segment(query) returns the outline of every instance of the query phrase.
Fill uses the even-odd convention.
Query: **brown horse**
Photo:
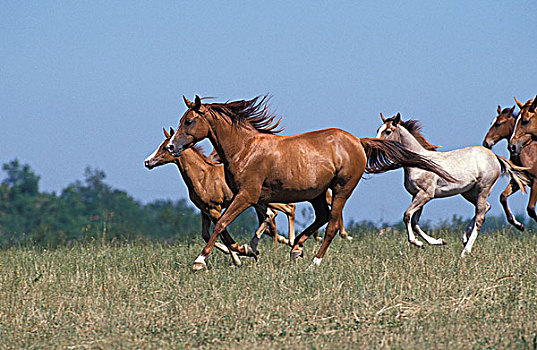
[[[450,181],[455,180],[430,160],[407,150],[398,143],[374,139],[360,139],[341,129],[328,129],[287,136],[277,135],[280,121],[268,112],[266,96],[225,103],[203,104],[197,95],[194,102],[184,99],[188,109],[181,118],[179,128],[168,144],[168,151],[178,155],[204,138],[208,138],[224,163],[227,182],[236,194],[232,202],[216,224],[211,238],[194,264],[194,271],[207,267],[205,261],[220,234],[239,214],[250,206],[275,202],[289,203],[307,201],[314,205],[315,221],[299,235],[291,251],[291,260],[303,255],[303,247],[306,240],[312,233],[328,222],[323,242],[313,262],[314,266],[320,264],[339,226],[338,222],[344,206],[364,172],[378,173],[404,166],[420,167],[437,173]],[[332,192],[331,209],[326,202],[326,192],[330,188]],[[230,248],[240,250],[236,244]]]
[[[524,104],[515,98],[515,100],[520,109],[519,113],[515,115],[514,107],[502,109],[498,105],[498,115],[491,126],[487,134],[483,143],[484,146],[490,148],[504,138],[510,141],[515,139],[514,132],[516,123],[518,125],[519,135],[524,136],[521,130],[531,126],[529,119],[533,118],[530,111],[533,103],[537,99],[529,100]],[[527,206],[527,212],[530,217],[537,221],[537,216],[535,209],[537,198],[537,157],[537,143],[531,135],[535,131],[530,131],[529,136],[517,146],[508,147],[511,154],[511,160],[518,165],[527,168],[526,173],[530,182],[530,194]],[[526,228],[513,215],[508,205],[508,197],[519,190],[520,186],[514,182],[510,182],[500,196],[500,200],[508,221],[519,230],[523,231]],[[517,151],[520,146],[518,154],[514,154],[512,150]],[[533,114],[535,114],[535,105],[533,108]],[[525,118],[517,123],[520,118]]]
[[[537,115],[537,95],[535,98],[529,100],[524,104],[515,98],[515,100],[520,109],[519,116],[517,120],[513,134],[509,142],[509,149],[512,155],[517,156],[519,155],[523,146],[533,140],[537,140],[537,118],[534,117]]]
[[[202,236],[206,242],[210,237],[209,230],[211,222],[216,223],[221,215],[221,211],[231,203],[233,195],[225,180],[223,165],[211,161],[196,147],[186,150],[180,157],[172,156],[166,149],[169,141],[174,132],[172,127],[169,133],[163,128],[165,139],[145,161],[145,166],[149,169],[171,163],[176,164],[188,189],[190,199],[201,212],[202,224]],[[288,218],[290,239],[294,241],[295,204],[280,204],[270,203],[269,217],[265,218],[265,212],[256,211],[260,222],[260,227],[255,233],[260,237],[264,232],[273,237],[275,241],[282,243],[290,243],[286,238],[278,234],[274,223],[275,209],[283,212]],[[234,242],[226,231],[222,234],[224,241],[230,244]],[[225,253],[230,253],[227,247],[217,242],[215,246]],[[233,260],[239,266],[240,262],[236,254],[232,254]],[[254,250],[257,256],[256,244],[254,244]]]
[[[341,238],[350,241],[354,240],[353,239],[353,237],[349,235],[344,226],[344,223],[342,215],[339,220],[339,231]],[[221,160],[217,153],[215,149],[213,149],[213,150],[208,156],[208,158],[212,161],[216,162],[221,163]],[[327,191],[326,194],[326,200],[328,204],[329,205],[330,205],[332,201],[332,197],[329,191]],[[318,230],[313,233],[314,238],[318,241],[322,241],[322,239],[324,238],[320,237]],[[288,242],[292,245],[292,241]]]

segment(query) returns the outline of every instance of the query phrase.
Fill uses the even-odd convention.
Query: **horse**
[[[344,226],[344,223],[342,215],[339,220],[339,231],[341,238],[348,241],[352,241],[353,237],[349,235]],[[214,162],[221,163],[221,160],[217,153],[215,149],[213,149],[213,150],[208,156],[209,159]],[[326,200],[329,205],[332,201],[332,197],[329,190],[326,193]],[[313,233],[314,238],[318,241],[322,241],[322,239],[324,238],[320,237],[318,230]]]
[[[176,165],[188,189],[189,197],[201,213],[202,225],[202,237],[207,242],[210,237],[209,230],[211,222],[216,223],[223,209],[227,207],[233,198],[233,194],[225,180],[223,165],[213,162],[196,147],[187,150],[179,157],[172,156],[166,149],[169,141],[174,132],[172,127],[169,133],[163,128],[165,138],[151,155],[145,159],[144,164],[150,170],[156,167],[171,163]],[[266,212],[256,211],[260,224],[255,234],[259,239],[265,231],[277,242],[289,244],[289,240],[278,234],[274,222],[277,209],[287,215],[289,227],[289,239],[294,241],[295,204],[270,203]],[[236,252],[231,251],[224,245],[216,242],[215,246],[226,254],[232,254],[233,262],[237,265],[241,264]],[[224,241],[231,245],[233,241],[226,231],[223,235]],[[257,257],[257,240],[253,239],[252,249]]]
[[[524,145],[532,141],[537,139],[537,118],[534,117],[537,115],[537,96],[534,98],[529,100],[524,104],[515,98],[515,100],[520,109],[519,116],[517,119],[515,127],[511,138],[509,141],[509,149],[512,155],[517,156],[519,155]]]
[[[537,201],[537,164],[537,141],[531,140],[522,147],[519,155],[514,157],[511,153],[511,161],[517,165],[527,168],[526,174],[530,182],[530,194],[527,206],[528,215],[535,220],[537,220],[537,216],[535,212],[535,205]],[[512,137],[516,121],[520,113],[515,112],[515,107],[502,109],[498,106],[498,115],[492,123],[487,133],[483,142],[483,146],[490,149],[498,142],[504,139],[508,140]],[[520,231],[524,231],[525,226],[514,217],[508,205],[508,197],[519,190],[519,188],[516,182],[510,182],[500,196],[500,200],[508,221]]]
[[[419,221],[423,207],[426,203],[435,198],[449,197],[459,194],[475,206],[475,215],[463,234],[463,241],[464,247],[461,258],[469,254],[480,230],[490,206],[487,200],[493,187],[497,181],[501,173],[506,173],[523,189],[527,181],[521,169],[505,158],[494,154],[491,150],[481,146],[468,147],[447,152],[436,152],[437,146],[429,143],[421,133],[422,125],[416,120],[402,121],[400,113],[390,118],[386,118],[381,114],[382,124],[377,133],[378,138],[400,142],[405,147],[421,155],[426,156],[451,174],[458,181],[454,182],[448,182],[433,173],[410,167],[405,167],[404,185],[406,189],[413,197],[411,204],[404,214],[403,220],[406,226],[409,242],[419,247],[423,247],[423,243],[415,237],[414,230],[430,245],[445,245],[445,240],[434,238],[426,234],[419,226]],[[466,236],[471,229],[470,237]]]
[[[313,261],[312,266],[319,266],[339,226],[339,219],[344,206],[364,172],[378,173],[406,166],[416,166],[432,171],[449,180],[454,179],[430,160],[406,149],[396,142],[373,139],[360,139],[345,131],[333,128],[286,136],[277,135],[283,130],[279,127],[281,120],[267,110],[268,96],[258,96],[250,100],[240,100],[223,103],[204,104],[197,94],[193,103],[183,96],[187,110],[181,118],[178,128],[167,147],[170,153],[178,155],[203,139],[208,138],[222,160],[228,184],[235,194],[231,203],[216,224],[210,239],[194,263],[193,269],[197,271],[206,268],[205,260],[209,256],[218,237],[239,214],[249,207],[275,202],[290,203],[306,201],[312,204],[315,214],[314,222],[297,236],[290,254],[291,261],[303,256],[303,246],[308,237],[328,222],[324,239]],[[326,192],[329,188],[333,194],[330,208],[326,202]],[[244,248],[235,244],[230,247],[239,251]]]

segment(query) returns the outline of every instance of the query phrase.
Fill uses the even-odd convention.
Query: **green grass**
[[[228,257],[215,250],[208,262],[208,270],[197,273],[191,272],[191,265],[203,247],[200,242],[177,246],[142,243],[105,245],[94,243],[52,250],[17,248],[0,251],[0,347],[17,349],[202,348],[234,349],[247,348],[290,348],[307,349],[358,348],[533,349],[537,347],[537,235],[530,233],[520,234],[504,231],[480,235],[471,256],[459,259],[462,247],[459,233],[436,231],[434,236],[443,236],[448,242],[447,246],[418,249],[408,245],[403,232],[380,236],[373,232],[349,243],[335,238],[320,268],[306,271],[319,245],[311,239],[306,244],[306,259],[295,263],[288,262],[289,248],[281,246],[275,248],[267,238],[261,243],[262,257],[256,265],[245,257],[241,268],[231,266]]]

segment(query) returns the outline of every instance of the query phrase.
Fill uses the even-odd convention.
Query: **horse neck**
[[[197,152],[191,149],[187,149],[182,152],[180,157],[176,158],[175,162],[189,190],[193,188],[197,191],[204,187],[200,180],[204,178],[202,174],[206,172],[211,165],[207,164]]]
[[[247,140],[259,134],[256,130],[239,125],[233,125],[222,118],[214,118],[211,122],[211,127],[208,138],[216,151],[225,165],[232,163],[236,160],[241,159],[243,153],[246,149]]]
[[[425,153],[430,152],[422,146],[419,142],[407,129],[402,126],[398,126],[398,129],[400,133],[400,143],[408,149],[416,153],[420,153],[421,154]]]

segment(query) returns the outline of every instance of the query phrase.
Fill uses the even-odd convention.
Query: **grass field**
[[[480,235],[471,256],[460,260],[460,233],[437,231],[433,235],[445,237],[448,246],[417,249],[408,245],[403,233],[392,233],[381,236],[373,232],[349,242],[335,239],[319,269],[306,271],[319,244],[310,239],[306,244],[306,260],[295,263],[288,262],[289,249],[282,246],[275,248],[267,238],[261,242],[262,257],[257,264],[244,258],[242,268],[231,267],[228,258],[214,250],[207,271],[191,273],[192,264],[202,247],[199,240],[179,247],[148,243],[114,244],[93,243],[52,250],[19,248],[0,251],[0,347],[8,349],[210,348],[226,349],[254,348],[332,349],[361,348],[533,349],[537,347],[537,235],[530,233],[521,234],[505,231]]]

